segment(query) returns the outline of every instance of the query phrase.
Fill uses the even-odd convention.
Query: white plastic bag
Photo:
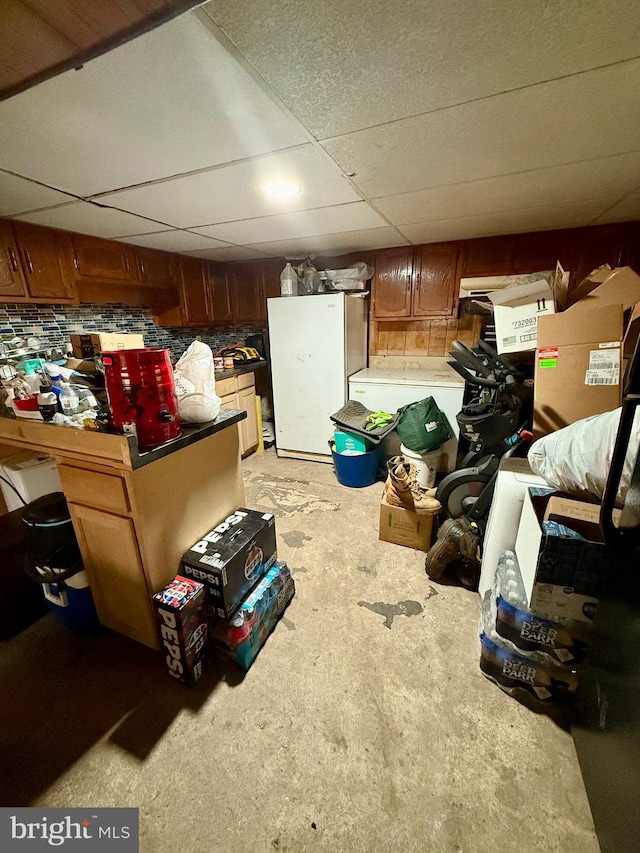
[[[201,341],[194,341],[180,358],[175,366],[174,373],[179,414],[181,421],[195,423],[203,423],[216,419],[219,413],[221,402],[215,391],[215,375],[212,349]]]
[[[528,454],[528,460],[533,471],[544,478],[551,486],[579,497],[593,496],[602,499],[610,467],[621,414],[621,408],[580,420],[568,426],[541,438],[532,444]],[[640,409],[637,409],[615,504],[621,506],[626,495],[640,444]]]

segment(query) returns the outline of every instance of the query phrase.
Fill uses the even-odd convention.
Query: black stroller
[[[479,352],[472,351],[458,341],[454,341],[450,353],[454,361],[447,362],[476,390],[457,416],[461,434],[469,443],[469,449],[462,460],[462,467],[445,477],[439,485],[436,496],[442,505],[442,514],[446,519],[440,528],[437,540],[426,556],[425,569],[430,577],[438,579],[450,563],[462,560],[465,570],[459,578],[468,586],[477,585],[480,545],[493,495],[500,460],[506,456],[525,454],[533,435],[526,429],[531,417],[532,388],[520,370],[483,341],[479,341]]]

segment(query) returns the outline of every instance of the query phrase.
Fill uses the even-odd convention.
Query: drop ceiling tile
[[[220,261],[255,260],[272,256],[270,253],[251,249],[246,247],[238,246],[223,247],[210,249],[202,249],[195,251],[182,252],[184,254],[210,260]]]
[[[416,244],[446,240],[466,239],[475,237],[584,226],[591,224],[594,218],[609,208],[614,201],[611,197],[559,204],[554,204],[493,213],[420,223],[401,226],[402,231],[412,243]]]
[[[99,201],[142,215],[158,217],[178,228],[195,228],[199,226],[358,201],[358,195],[329,159],[308,143],[298,148],[195,174],[102,196]],[[274,181],[291,181],[303,188],[298,195],[284,199],[272,199],[264,193],[264,186]]]
[[[14,218],[42,225],[108,238],[114,238],[129,234],[141,234],[147,232],[157,232],[164,223],[135,216],[127,212],[107,207],[101,207],[93,203],[80,201],[31,213],[22,214]]]
[[[355,173],[353,180],[367,198],[372,198],[575,162],[640,150],[640,64],[638,60],[436,112],[400,121],[326,141],[323,146],[346,173]]]
[[[363,251],[394,246],[407,245],[408,241],[394,228],[386,227],[339,233],[312,236],[310,237],[268,242],[252,245],[251,248],[278,256],[304,257],[308,254],[318,254],[330,252],[337,253],[345,253],[351,251]]]
[[[630,154],[502,176],[483,180],[433,188],[375,199],[374,205],[396,225],[454,218],[548,204],[552,201],[559,203],[608,196],[623,196],[631,186],[640,186],[640,152]]]
[[[306,133],[295,120],[289,118],[192,14],[181,16],[85,64],[79,71],[71,70],[0,103],[0,166],[83,196],[135,184],[275,150],[307,141]]]
[[[179,230],[171,230],[141,235],[120,237],[123,242],[167,251],[183,252],[201,249],[227,247],[227,243],[190,232]]]
[[[633,193],[615,204],[609,209],[595,219],[593,224],[599,224],[621,222],[625,221],[640,220],[640,193]]]
[[[365,202],[354,203],[257,218],[241,221],[224,223],[198,228],[197,233],[207,235],[238,244],[247,244],[283,240],[290,238],[303,237],[336,232],[341,230],[350,231],[384,226],[388,223]]]
[[[202,9],[217,21],[251,63],[319,139],[578,72],[638,56],[637,3],[632,0],[618,0],[613,14],[611,4],[603,0],[586,3],[514,3],[509,0],[490,0],[481,4],[453,3],[447,0],[388,4],[357,0],[341,3],[300,0],[290,4],[277,0],[212,0]],[[274,49],[285,33],[287,38],[283,49]]]
[[[0,216],[9,216],[71,201],[73,197],[50,188],[0,170]]]

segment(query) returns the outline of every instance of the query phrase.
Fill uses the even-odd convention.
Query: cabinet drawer
[[[238,385],[238,390],[251,387],[255,385],[255,374],[253,372],[249,373],[242,374],[237,377]]]
[[[238,391],[238,377],[230,377],[228,378],[216,381],[216,393],[220,398]]]
[[[57,467],[67,501],[73,502],[121,514],[126,514],[131,511],[124,479],[116,475],[105,474],[64,464]]]

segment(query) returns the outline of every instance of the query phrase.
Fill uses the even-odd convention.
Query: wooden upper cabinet
[[[463,277],[506,275],[513,273],[514,269],[514,256],[515,240],[514,235],[506,236],[483,238],[465,241],[462,271]]]
[[[111,279],[119,281],[137,281],[137,274],[133,247],[124,243],[73,233],[71,237],[72,259],[76,274],[79,278],[104,279]]]
[[[174,272],[175,256],[171,254],[150,249],[136,247],[135,252],[139,281],[146,284],[166,285],[170,285],[174,283],[176,277]]]
[[[376,253],[374,261],[375,272],[373,282],[373,291],[375,303],[375,319],[402,319],[411,318],[413,273],[413,247],[403,247],[394,249],[382,250]]]
[[[231,298],[233,317],[236,322],[258,322],[261,317],[261,285],[258,266],[256,262],[229,263],[227,270],[227,277]]]
[[[15,222],[13,228],[20,254],[29,297],[35,300],[56,301],[71,301],[74,297],[73,279],[69,273],[66,257],[68,235],[56,230],[20,222]]]
[[[213,323],[230,323],[234,320],[230,292],[225,269],[222,265],[212,261],[206,263],[209,289],[210,309]]]
[[[181,288],[181,302],[183,313],[183,318],[187,325],[205,325],[213,320],[209,299],[209,288],[205,261],[192,257],[180,256]]]
[[[261,289],[260,302],[260,313],[259,320],[265,324],[268,319],[268,312],[267,299],[272,298],[279,297],[281,293],[280,274],[284,265],[283,261],[277,260],[270,260],[258,262]]]
[[[414,258],[414,284],[412,306],[412,317],[435,316],[451,316],[455,298],[457,247],[455,243],[426,245],[416,248]]]
[[[25,278],[23,272],[18,250],[10,223],[0,219],[0,298],[19,298],[27,295]]]

